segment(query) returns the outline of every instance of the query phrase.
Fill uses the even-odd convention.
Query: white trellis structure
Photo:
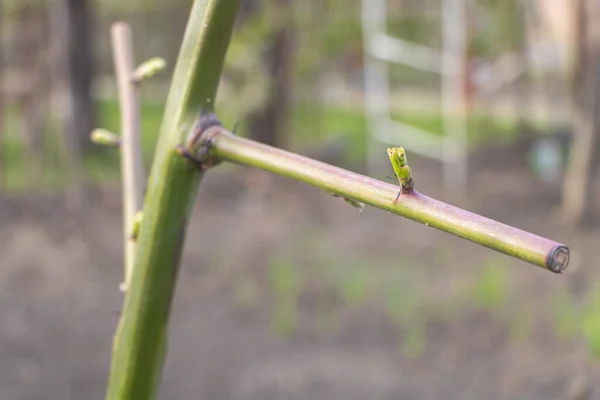
[[[386,161],[385,153],[381,153],[381,143],[401,145],[409,151],[444,162],[444,183],[447,188],[461,191],[466,188],[467,166],[465,107],[463,89],[464,62],[466,49],[466,0],[442,0],[442,51],[386,35],[387,0],[362,0],[362,24],[365,53],[364,83],[366,100],[365,105],[369,131],[367,147],[368,167],[370,174],[374,173],[380,165],[382,159]],[[390,109],[390,86],[388,74],[388,63],[399,63],[418,69],[440,74],[442,78],[441,103],[443,118],[443,136],[416,127],[391,118]]]

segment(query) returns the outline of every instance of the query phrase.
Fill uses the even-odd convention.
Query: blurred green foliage
[[[474,282],[472,289],[473,299],[479,306],[490,309],[496,309],[503,305],[507,298],[507,265],[498,258],[494,257],[484,262],[483,267]]]
[[[496,57],[508,51],[518,51],[524,40],[526,24],[525,17],[525,4],[518,0],[477,0],[473,12],[477,16],[470,53],[480,57]]]
[[[533,330],[535,317],[531,309],[531,305],[524,304],[514,309],[509,318],[509,322],[510,340],[514,343],[523,342],[531,336]]]
[[[592,356],[600,360],[600,283],[596,283],[591,289],[586,300],[586,303],[583,312],[581,323],[581,332],[586,342],[589,351]]]
[[[300,295],[304,284],[301,272],[303,270],[293,263],[293,261],[285,257],[277,256],[270,260],[268,267],[268,281],[273,298],[273,315],[272,322],[274,330],[278,333],[282,335],[288,336],[294,333],[297,327],[298,301]]]
[[[291,130],[288,134],[288,141],[292,150],[301,152],[306,149],[333,138],[341,138],[346,144],[347,153],[345,158],[350,165],[359,165],[365,157],[365,143],[368,138],[364,110],[331,106],[323,106],[317,110],[313,103],[295,103],[291,117]],[[8,108],[6,112],[7,129],[5,139],[5,146],[2,153],[6,165],[1,181],[7,191],[22,191],[30,189],[27,177],[29,173],[26,148],[23,143],[23,137],[19,135],[19,115],[15,110]],[[507,144],[517,138],[518,128],[516,120],[477,114],[467,118],[468,136],[473,147],[492,142]],[[48,125],[42,161],[44,165],[42,180],[36,189],[43,190],[58,190],[66,184],[60,157],[60,140],[55,129]],[[87,178],[93,183],[108,183],[119,178],[119,153],[114,149],[95,146],[92,152],[85,156],[83,168]],[[142,107],[142,143],[145,165],[150,166],[162,117],[162,104],[144,103]],[[392,117],[405,122],[441,135],[443,131],[443,121],[440,113],[412,112],[395,112]],[[104,100],[98,102],[99,112],[99,126],[118,134],[120,125],[118,102]],[[225,126],[231,129],[238,118],[237,114],[225,106],[225,101],[218,101],[218,112]],[[243,135],[245,131],[243,123],[239,131]]]
[[[564,340],[569,340],[582,338],[587,347],[589,355],[595,359],[600,360],[600,283],[596,282],[587,289],[577,294],[565,292],[557,293],[554,297],[552,306],[553,312],[553,322],[559,337]]]
[[[579,331],[579,311],[573,302],[570,296],[563,292],[558,292],[553,298],[552,307],[553,313],[552,311],[553,322],[556,328],[556,332],[561,339],[570,339]]]
[[[293,82],[294,101],[291,118],[290,132],[285,133],[292,150],[300,151],[337,136],[346,142],[346,160],[351,165],[362,164],[365,155],[366,121],[363,109],[325,104],[319,99],[319,90],[330,71],[347,79],[353,86],[362,61],[361,0],[309,0],[300,2],[291,2],[291,24],[294,37]],[[223,83],[219,93],[219,114],[226,126],[232,127],[235,121],[242,121],[239,132],[244,135],[247,130],[246,117],[261,107],[267,95],[270,82],[264,58],[267,42],[282,21],[273,0],[256,0],[257,10],[239,21],[227,54]],[[476,35],[487,41],[478,45],[477,53],[493,55],[497,48],[503,51],[521,33],[512,22],[519,2],[515,0],[477,0],[477,16],[481,21]],[[439,12],[414,2],[400,2],[389,6],[388,29],[391,34],[419,43],[439,47],[441,39]],[[19,129],[9,123],[7,143],[3,151],[6,162],[2,184],[10,191],[28,190],[26,153],[17,134]],[[474,146],[492,140],[507,143],[517,136],[516,120],[509,118],[493,118],[482,112],[467,119],[469,139]],[[114,180],[119,176],[117,151],[98,147],[84,159],[85,174],[92,182],[104,182]],[[43,160],[43,175],[38,189],[51,190],[64,185],[56,136],[49,126]],[[109,0],[98,0],[94,5],[98,11],[128,13],[167,7],[187,7],[190,3],[186,0],[174,3],[163,0],[137,0],[124,4]],[[162,105],[144,104],[142,113],[143,149],[146,165],[152,160],[155,140],[162,116]],[[436,109],[428,112],[396,111],[393,116],[405,122],[439,134],[443,131],[442,117]],[[392,70],[392,84],[398,87],[438,81],[431,74],[396,65]],[[119,128],[119,106],[113,101],[99,101],[100,120],[98,126],[117,132]],[[6,119],[10,122],[18,120],[19,116],[9,108]]]

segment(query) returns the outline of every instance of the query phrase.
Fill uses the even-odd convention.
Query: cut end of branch
[[[114,147],[119,147],[121,143],[120,137],[116,134],[105,129],[100,128],[96,129],[92,132],[90,137],[92,142],[103,145]]]
[[[563,245],[558,245],[549,252],[546,261],[546,267],[551,271],[559,274],[567,268],[570,258],[570,253],[569,248]]]

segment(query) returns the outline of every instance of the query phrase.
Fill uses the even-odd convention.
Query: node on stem
[[[210,149],[212,136],[209,131],[212,127],[222,127],[222,123],[214,113],[210,112],[202,111],[191,133],[185,146],[180,144],[174,149],[188,160],[200,171],[204,171],[220,163],[217,159],[211,156]]]

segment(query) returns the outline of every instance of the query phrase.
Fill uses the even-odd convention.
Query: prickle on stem
[[[408,164],[405,150],[401,147],[394,146],[387,149],[387,152],[395,174],[401,187],[393,203],[396,204],[401,194],[407,194],[412,192],[414,188],[414,183],[411,172],[411,168]]]
[[[364,203],[358,201],[353,199],[342,196],[332,192],[327,192],[334,197],[343,197],[344,201],[354,207],[358,209],[361,211],[363,210],[365,206]]]

